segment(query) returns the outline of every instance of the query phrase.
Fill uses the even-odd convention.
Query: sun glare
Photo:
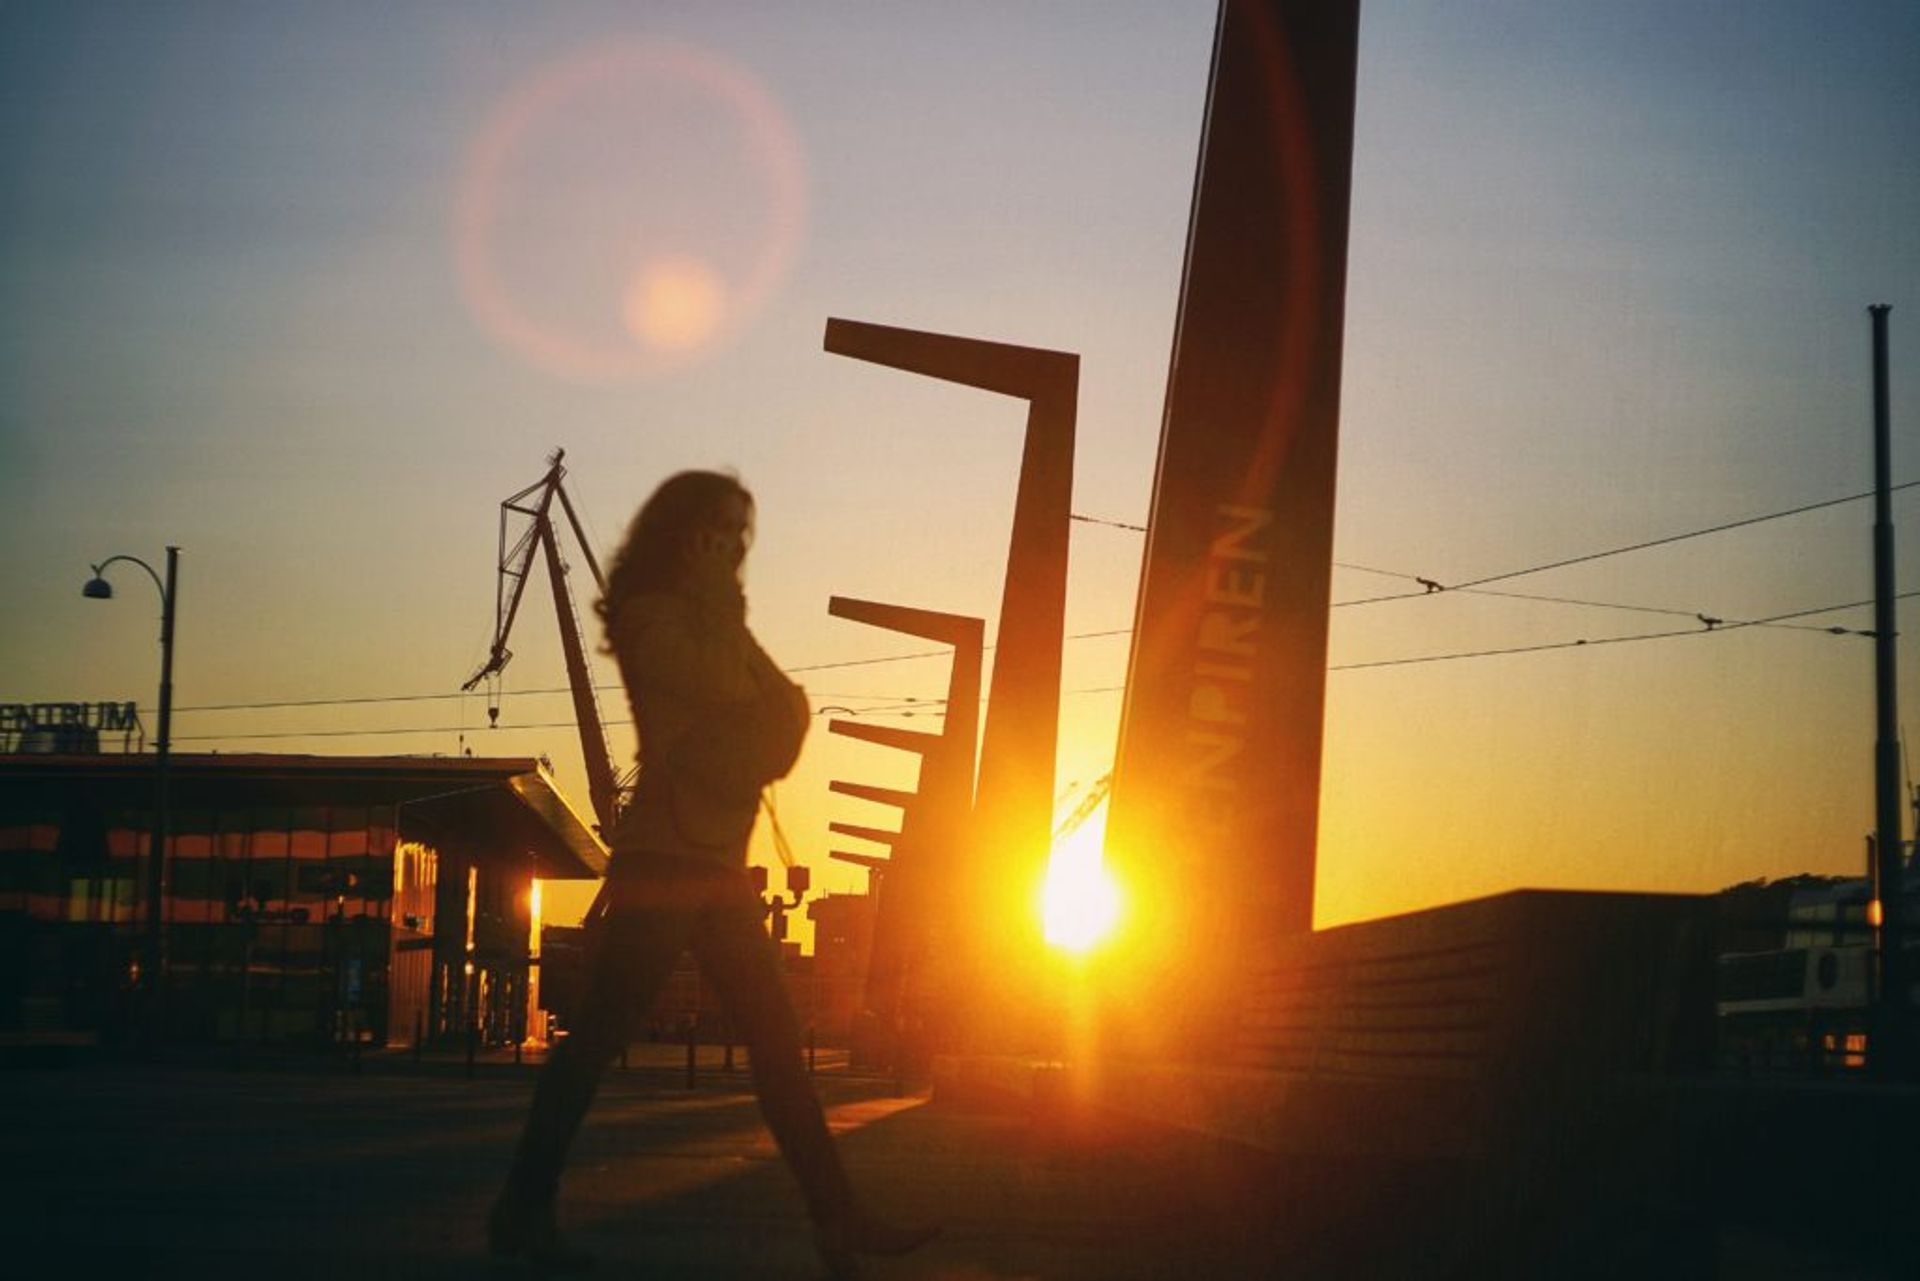
[[[725,286],[716,273],[700,259],[686,256],[673,256],[650,263],[638,276],[626,300],[626,321],[629,331],[644,344],[668,351],[687,351],[700,347],[717,333],[725,316]]]
[[[1105,813],[1102,809],[1053,849],[1042,893],[1043,933],[1047,943],[1073,953],[1088,953],[1108,937],[1119,919],[1120,901],[1117,886],[1107,872],[1102,857]]]

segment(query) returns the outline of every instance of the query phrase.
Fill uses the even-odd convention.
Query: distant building
[[[585,926],[565,926],[543,923],[541,928],[539,998],[541,1008],[557,1019],[562,1028],[569,1026],[577,1014],[585,995],[587,979],[587,930]]]
[[[591,937],[588,927],[546,925],[542,928],[539,1003],[563,1032],[573,1028],[584,1004],[590,975]],[[633,1022],[630,1029],[635,1040],[680,1040],[684,1035],[687,1019],[699,1019],[703,1011],[709,1024],[715,1019],[719,1003],[701,978],[690,953],[682,953],[651,1008]]]
[[[604,873],[606,849],[533,760],[192,754],[171,758],[165,926],[167,965],[164,1008],[171,1037],[318,1043],[350,1037],[391,1045],[463,1037],[471,1028],[487,1043],[508,1043],[539,1032],[535,878],[586,878]],[[145,933],[146,858],[155,785],[152,755],[0,755],[0,1028],[115,1032],[123,1019]]]
[[[1800,875],[1771,882],[1756,881],[1730,887],[1719,895],[1720,943],[1716,991],[1722,1061],[1726,1065],[1750,1071],[1862,1071],[1867,1064],[1876,978],[1877,933],[1868,910],[1873,891],[1868,878]],[[1902,881],[1908,902],[1920,902],[1920,874],[1910,865]]]
[[[837,894],[814,900],[807,909],[814,926],[814,1006],[819,1037],[822,1043],[841,1046],[852,1045],[857,1018],[866,1007],[866,985],[874,925],[874,898],[867,894]]]
[[[689,1021],[694,1022],[701,1043],[716,1044],[732,1040],[732,1031],[719,996],[701,973],[690,950],[679,957],[651,1007],[630,1025],[635,1041],[683,1041]],[[590,950],[589,932],[584,926],[546,926],[542,929],[539,1003],[563,1031],[574,1026],[586,993]],[[820,997],[815,985],[816,957],[802,956],[796,944],[780,944],[782,974],[804,1036],[814,1023]],[[820,1043],[843,1044],[829,1039],[824,1030],[817,1030]]]

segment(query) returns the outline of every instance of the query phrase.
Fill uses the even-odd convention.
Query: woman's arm
[[[793,766],[811,718],[805,691],[786,678],[747,630],[738,589],[713,599],[661,595],[637,600],[623,617],[618,647],[624,674],[641,698],[676,704],[685,711],[674,718],[672,741],[657,744],[657,762],[667,765],[675,777],[719,794],[751,798],[768,782],[786,775]]]
[[[795,763],[810,722],[810,709],[803,689],[783,680],[779,686],[765,688],[753,700],[730,708],[724,716],[715,716],[689,727],[667,751],[674,776],[721,795],[754,797],[766,784],[787,775]]]
[[[617,646],[625,678],[633,685],[697,703],[737,703],[754,699],[762,688],[755,671],[757,649],[744,623],[744,604],[735,592],[735,599],[696,600],[665,594],[640,598],[629,604]]]

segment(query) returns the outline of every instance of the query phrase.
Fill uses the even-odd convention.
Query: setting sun
[[[1075,953],[1089,952],[1110,935],[1121,913],[1118,889],[1103,863],[1105,816],[1104,807],[1060,842],[1053,850],[1042,893],[1043,935],[1050,945]]]

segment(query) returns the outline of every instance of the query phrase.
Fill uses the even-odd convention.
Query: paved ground
[[[1,1078],[8,1153],[1,1190],[6,1257],[59,1260],[60,1275],[440,1278],[516,1274],[485,1261],[477,1226],[501,1176],[529,1096],[532,1073],[495,1067],[467,1080],[453,1065],[408,1072],[374,1066],[362,1073],[95,1064],[63,1071],[14,1071]],[[888,1083],[823,1071],[819,1086],[858,1182],[877,1209],[903,1219],[943,1219],[947,1236],[918,1257],[874,1265],[875,1278],[1189,1277],[1195,1252],[1211,1262],[1198,1275],[1253,1275],[1246,1259],[1230,1258],[1150,1152],[1061,1160],[1039,1150],[1021,1121],[890,1096]],[[666,1065],[610,1076],[578,1146],[565,1190],[565,1218],[577,1239],[603,1256],[599,1276],[801,1279],[817,1275],[799,1197],[764,1131],[744,1079],[707,1071],[693,1092]]]
[[[532,1068],[487,1063],[469,1080],[456,1063],[367,1062],[360,1073],[305,1064],[229,1067],[98,1062],[62,1070],[13,1070],[0,1077],[6,1160],[0,1169],[7,1267],[36,1259],[62,1277],[451,1278],[527,1276],[526,1270],[488,1262],[478,1224],[501,1176],[531,1089]],[[875,1281],[1069,1281],[1424,1274],[1417,1241],[1382,1245],[1328,1238],[1299,1208],[1307,1190],[1269,1185],[1250,1201],[1245,1170],[1199,1144],[1136,1129],[1064,1146],[1018,1117],[892,1096],[889,1083],[850,1076],[842,1068],[816,1078],[856,1179],[878,1210],[902,1219],[944,1219],[947,1235],[916,1257],[873,1264]],[[762,1128],[744,1077],[718,1074],[711,1051],[696,1090],[682,1087],[678,1052],[662,1046],[610,1077],[579,1144],[565,1194],[565,1218],[576,1238],[602,1256],[598,1277],[806,1279],[817,1276],[799,1198]],[[1720,1274],[1732,1277],[1875,1277],[1750,1237],[1728,1237],[1719,1244]],[[1377,1222],[1396,1217],[1388,1196]]]

